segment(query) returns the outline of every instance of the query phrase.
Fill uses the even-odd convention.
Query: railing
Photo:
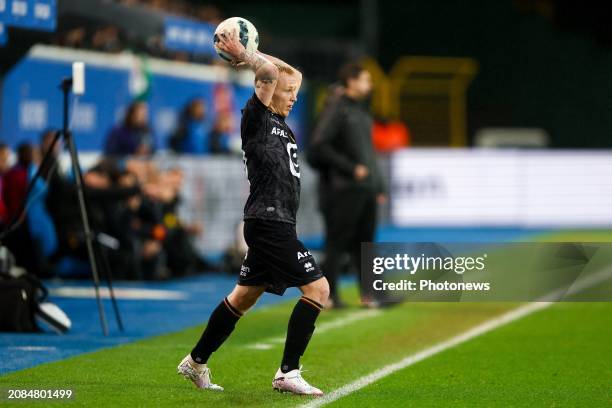
[[[447,146],[458,147],[466,145],[466,92],[470,83],[478,71],[478,65],[475,60],[468,58],[455,58],[406,56],[398,59],[387,75],[374,59],[366,58],[363,62],[373,77],[375,87],[373,93],[372,107],[376,115],[390,119],[398,119],[404,121],[411,130],[413,144],[424,146]]]

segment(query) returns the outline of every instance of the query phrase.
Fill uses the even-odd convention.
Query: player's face
[[[288,116],[294,105],[297,100],[297,96],[301,84],[299,80],[292,76],[285,74],[281,74],[274,92],[272,99],[271,104],[275,112],[285,117]]]

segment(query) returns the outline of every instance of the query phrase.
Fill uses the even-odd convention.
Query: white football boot
[[[218,391],[224,391],[223,387],[220,386],[211,382],[211,374],[209,369],[206,364],[198,364],[194,362],[188,354],[177,367],[178,374],[191,381],[197,388]]]
[[[300,365],[300,369],[297,369],[284,373],[279,368],[272,383],[273,389],[282,392],[289,392],[293,394],[302,395],[323,396],[323,392],[319,389],[310,385],[301,375],[302,368]]]

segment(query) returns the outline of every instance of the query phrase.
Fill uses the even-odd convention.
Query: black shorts
[[[320,279],[324,275],[311,254],[297,238],[295,225],[283,222],[254,219],[249,219],[244,222],[244,237],[249,248],[241,269],[237,285],[248,286],[266,286],[266,292],[282,295],[288,287],[299,287]]]

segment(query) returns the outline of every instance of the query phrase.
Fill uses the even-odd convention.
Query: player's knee
[[[310,298],[322,304],[326,303],[328,299],[330,291],[329,286],[327,279],[323,277],[323,278],[316,281],[302,288],[305,296]]]
[[[328,282],[326,278],[321,279],[323,280],[322,284],[319,290],[319,302],[324,305],[327,303],[330,294],[330,290]]]
[[[257,299],[251,296],[243,294],[238,294],[234,296],[228,296],[228,300],[232,306],[242,313],[245,313],[256,303]]]
[[[259,293],[251,292],[238,289],[238,290],[235,289],[228,297],[229,303],[235,308],[242,313],[246,313],[250,308],[254,306],[257,301],[259,297]]]

